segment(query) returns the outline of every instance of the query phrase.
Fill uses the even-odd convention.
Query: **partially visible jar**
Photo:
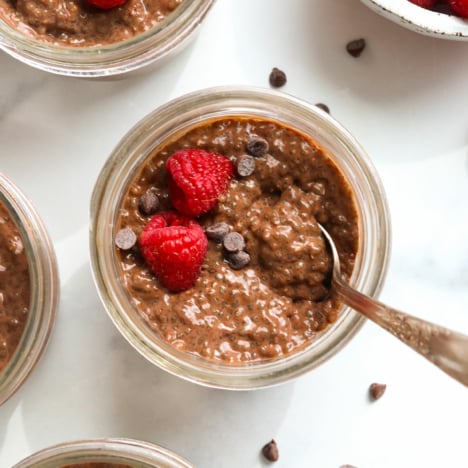
[[[60,45],[33,38],[8,24],[0,18],[0,48],[20,61],[37,68],[52,73],[69,76],[94,78],[105,77],[127,73],[161,60],[181,50],[195,34],[215,0],[185,0],[169,17],[151,29],[130,39],[107,45],[89,46],[76,46]]]
[[[71,468],[75,465],[88,464],[98,467],[101,463],[108,468],[114,464],[119,468],[123,466],[131,468],[195,468],[192,464],[180,456],[165,448],[146,442],[129,439],[108,438],[104,439],[84,440],[60,444],[42,450],[17,463],[13,468]]]
[[[152,112],[130,130],[119,143],[99,175],[91,201],[91,223],[90,244],[92,268],[99,294],[110,317],[123,336],[149,361],[180,377],[206,386],[236,390],[261,388],[291,380],[323,363],[341,349],[355,334],[364,322],[363,317],[344,305],[339,309],[337,320],[322,331],[303,349],[276,359],[234,365],[211,361],[178,349],[166,342],[148,327],[121,281],[114,244],[119,214],[123,208],[123,198],[142,167],[150,160],[157,149],[205,122],[222,118],[245,117],[276,122],[308,137],[324,150],[340,171],[348,183],[354,196],[358,219],[358,249],[350,284],[365,294],[376,297],[382,288],[386,275],[390,251],[390,218],[385,193],[378,175],[369,157],[353,136],[330,116],[313,105],[278,91],[251,87],[220,87],[201,90],[178,98]]]
[[[27,315],[20,340],[11,356],[3,367],[0,373],[0,404],[4,403],[22,385],[33,369],[44,351],[54,324],[59,296],[59,280],[56,259],[52,243],[46,230],[39,216],[27,198],[15,184],[6,175],[0,174],[0,204],[4,207],[10,218],[16,226],[20,238],[21,248],[26,255],[29,280],[29,304],[24,313]]]

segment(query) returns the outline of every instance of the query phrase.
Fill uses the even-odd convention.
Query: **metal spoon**
[[[332,287],[342,302],[349,306],[389,332],[448,374],[466,386],[468,386],[468,336],[459,333],[399,311],[383,304],[355,290],[346,283],[341,274],[339,256],[333,240],[324,227],[320,225],[323,234],[331,250],[333,259]]]

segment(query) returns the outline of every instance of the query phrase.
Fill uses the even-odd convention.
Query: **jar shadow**
[[[38,211],[49,216],[43,221],[52,228],[50,234],[55,241],[64,239],[81,227],[82,223],[88,219],[89,199],[97,176],[110,153],[127,131],[148,113],[166,101],[177,85],[179,77],[193,48],[191,43],[168,62],[153,65],[158,69],[141,70],[129,79],[100,80],[80,79],[53,75],[33,68],[21,63],[5,54],[0,54],[0,68],[2,72],[2,90],[0,94],[0,142],[2,149],[0,160],[3,171],[22,187],[27,189],[27,195],[33,200]],[[53,187],[53,194],[43,188]],[[75,188],[70,191],[70,185],[77,183]]]
[[[13,417],[18,404],[17,400],[17,396],[13,395],[12,397],[0,406],[0,466],[4,466],[2,452],[3,448],[7,449],[5,442],[8,430],[9,424]]]
[[[129,345],[113,325],[102,307],[92,281],[89,263],[80,266],[63,284],[61,309],[49,347],[41,365],[31,377],[20,393],[22,427],[31,452],[61,442],[83,438],[108,437],[128,437],[160,444],[187,458],[197,466],[213,466],[212,455],[223,445],[227,456],[238,461],[238,466],[252,466],[265,439],[271,438],[285,417],[292,397],[293,388],[291,384],[270,389],[247,392],[234,392],[206,388],[173,376],[148,362]],[[37,430],[46,424],[48,430]]]

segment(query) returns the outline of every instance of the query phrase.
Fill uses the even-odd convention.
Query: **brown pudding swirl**
[[[21,339],[27,322],[30,297],[30,287],[28,263],[23,244],[20,234],[4,205],[0,203],[0,373],[4,370],[10,361]]]
[[[128,0],[123,5],[107,10],[103,10],[87,5],[86,0],[0,0],[0,19],[15,29],[36,39],[57,44],[73,46],[93,46],[110,44],[122,41],[141,34],[161,23],[181,4],[184,0]]]
[[[171,209],[168,194],[165,161],[174,152],[185,147],[196,147],[223,154],[233,159],[244,154],[247,142],[254,136],[265,138],[269,144],[268,154],[255,158],[256,166],[251,176],[235,178],[215,209],[198,220],[204,227],[223,221],[244,237],[247,251],[251,258],[249,264],[240,270],[233,270],[223,258],[221,245],[210,241],[201,275],[193,288],[173,294],[160,285],[136,249],[129,251],[116,250],[121,280],[142,319],[164,340],[179,349],[212,360],[232,364],[240,364],[281,357],[304,348],[321,331],[336,320],[340,304],[325,287],[332,263],[317,223],[323,223],[336,241],[344,273],[348,278],[352,272],[358,244],[358,217],[350,187],[332,160],[309,138],[277,122],[237,117],[206,122],[158,148],[141,169],[123,198],[117,229],[128,227],[139,234],[150,217],[142,215],[138,208],[140,196],[150,189],[159,196],[162,210]]]

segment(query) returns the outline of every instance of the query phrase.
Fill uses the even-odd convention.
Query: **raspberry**
[[[169,174],[169,193],[173,206],[184,215],[196,217],[208,211],[217,205],[219,196],[227,190],[234,171],[233,164],[227,157],[217,153],[211,153],[201,149],[191,148],[177,151],[166,160],[166,167]]]
[[[408,0],[412,3],[421,7],[428,9],[432,9],[434,6],[437,0]]]
[[[449,0],[449,4],[450,8],[454,14],[460,17],[464,18],[468,18],[468,0]]]
[[[92,6],[97,7],[97,8],[106,10],[109,9],[123,5],[127,0],[87,0],[87,3]]]
[[[168,289],[172,291],[179,291],[187,289],[193,285],[199,277],[207,249],[208,240],[201,226],[194,220],[172,211],[168,211],[153,216],[147,224],[139,237],[139,246],[146,261],[160,282]]]

